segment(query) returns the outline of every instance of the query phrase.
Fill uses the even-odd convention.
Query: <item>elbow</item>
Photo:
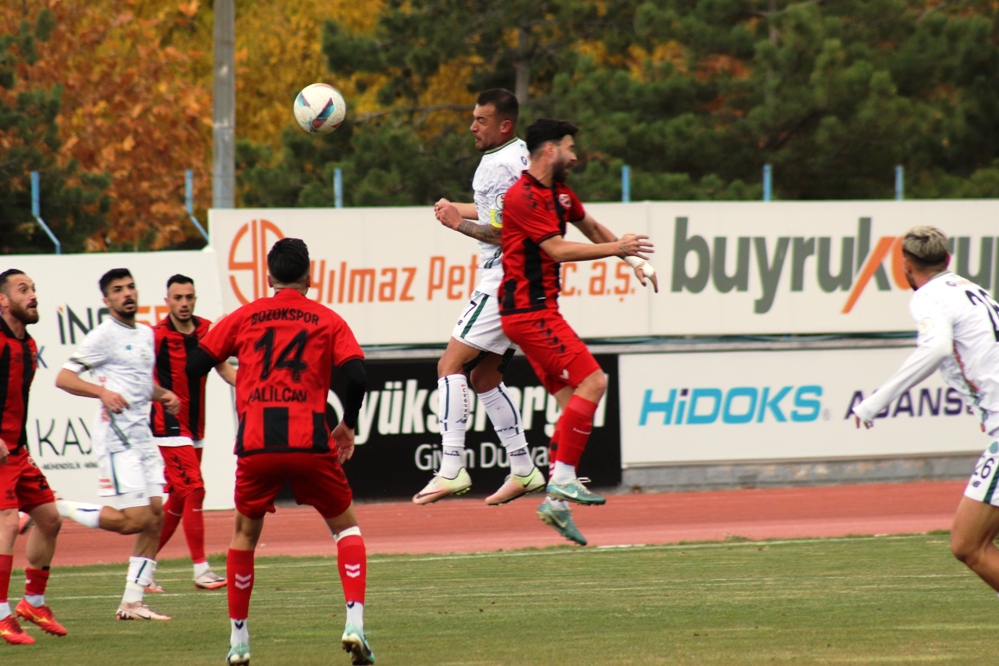
[[[65,377],[67,371],[64,369],[59,372],[56,378],[55,383],[56,387],[62,390],[67,390],[66,375]]]

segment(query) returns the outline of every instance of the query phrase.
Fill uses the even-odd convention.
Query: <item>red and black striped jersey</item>
[[[196,316],[192,317],[195,328],[191,334],[184,334],[177,330],[168,315],[154,327],[155,377],[157,384],[177,394],[181,404],[179,414],[173,415],[166,412],[162,403],[153,401],[150,416],[150,427],[155,437],[186,437],[196,440],[204,439],[205,419],[205,389],[207,377],[191,378],[186,371],[188,353],[199,346],[199,342],[208,332],[211,321]]]
[[[325,413],[333,367],[341,367],[351,359],[363,359],[363,353],[347,323],[334,311],[307,298],[293,288],[280,289],[273,297],[261,298],[220,319],[215,326],[201,341],[201,348],[217,363],[235,355],[239,362],[236,384],[236,408],[239,422],[235,450],[239,456],[268,452],[329,452],[329,431],[325,422]]]
[[[585,218],[585,210],[575,193],[566,184],[556,182],[550,187],[543,185],[526,170],[517,182],[508,189],[504,201],[504,221],[502,237],[503,282],[498,295],[501,315],[547,309],[558,309],[557,299],[560,289],[560,263],[553,260],[541,247],[542,242],[553,237],[566,235],[566,222],[575,222]]]
[[[37,347],[33,338],[26,331],[23,339],[17,338],[4,319],[0,317],[0,397],[0,420],[0,436],[11,453],[16,452],[27,446],[26,425],[30,387],[37,367]]]

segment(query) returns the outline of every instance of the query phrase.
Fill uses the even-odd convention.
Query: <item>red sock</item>
[[[576,468],[592,430],[592,420],[598,405],[577,395],[573,395],[559,420],[561,439],[557,453],[557,460]]]
[[[50,573],[49,568],[41,569],[35,569],[30,567],[26,567],[25,572],[26,576],[25,595],[44,595],[49,577]]]
[[[204,488],[198,488],[190,493],[185,499],[183,511],[183,524],[185,536],[193,563],[205,562],[204,525],[202,509],[205,492]]]
[[[13,555],[6,555],[0,554],[0,602],[8,601],[9,587],[13,563]]]
[[[556,422],[548,447],[549,478],[552,475],[557,456],[559,446],[559,442],[561,438],[561,433],[560,429],[561,419]]]
[[[337,541],[338,557],[338,567],[344,591],[345,600],[347,603],[354,602],[364,603],[366,582],[366,551],[363,539],[359,533],[341,537]]]
[[[163,548],[173,535],[179,524],[184,511],[185,498],[179,496],[175,493],[170,493],[164,507],[164,522],[161,533],[157,552]]]
[[[227,558],[227,588],[229,612],[230,618],[236,620],[247,619],[249,606],[254,580],[254,550],[240,550],[229,548]]]

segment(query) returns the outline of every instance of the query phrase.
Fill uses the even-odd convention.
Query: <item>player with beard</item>
[[[34,282],[20,270],[8,269],[0,274],[0,331],[0,377],[2,413],[0,424],[0,634],[7,643],[23,645],[34,644],[34,638],[25,632],[11,613],[8,596],[13,560],[13,545],[19,530],[18,508],[30,516],[36,526],[29,536],[26,545],[27,560],[25,596],[13,611],[18,617],[36,624],[51,635],[64,636],[67,632],[54,618],[51,610],[45,603],[44,596],[61,522],[54,503],[55,499],[45,477],[28,452],[26,430],[29,391],[37,366],[37,346],[26,327],[39,321]]]
[[[470,129],[475,139],[475,148],[484,154],[473,178],[474,204],[454,203],[442,198],[435,206],[436,217],[445,226],[477,240],[479,245],[479,281],[470,300],[454,328],[446,349],[438,363],[438,409],[443,452],[440,468],[429,482],[412,500],[417,504],[429,504],[447,496],[466,493],[472,484],[464,465],[465,436],[468,418],[468,384],[472,385],[508,455],[511,473],[499,490],[485,499],[491,505],[507,503],[523,495],[544,488],[546,480],[531,458],[519,413],[509,396],[503,380],[504,368],[515,351],[502,329],[496,295],[502,278],[501,242],[504,195],[528,164],[527,145],[515,135],[519,107],[516,97],[509,91],[498,89],[483,92],[478,96]]]
[[[567,501],[587,505],[605,504],[604,498],[589,491],[576,474],[576,468],[590,434],[593,416],[606,389],[606,377],[593,356],[560,314],[557,301],[560,288],[560,262],[585,261],[617,256],[646,260],[654,248],[645,235],[627,234],[620,239],[586,213],[576,194],[565,184],[568,172],[576,161],[574,137],[579,130],[567,121],[540,119],[529,127],[525,136],[532,164],[506,193],[504,226],[502,236],[503,282],[498,295],[503,331],[522,350],[543,385],[557,400],[563,410],[550,441],[551,472],[546,497],[538,509],[538,517],[568,539],[585,546],[586,540],[575,526]],[[594,245],[565,240],[567,222],[575,225]],[[649,279],[657,291],[655,273],[647,278],[642,262],[634,270],[643,287]]]
[[[182,406],[176,415],[169,414],[162,403],[153,403],[150,421],[153,434],[164,460],[168,497],[164,509],[164,523],[157,550],[162,549],[182,522],[194,569],[193,580],[196,588],[211,590],[225,587],[226,579],[212,572],[205,556],[203,506],[205,490],[200,464],[205,427],[205,389],[207,376],[192,377],[187,374],[186,366],[189,352],[196,348],[209,329],[212,321],[193,315],[197,299],[193,279],[177,273],[168,279],[166,302],[170,312],[153,328],[156,359],[155,372],[158,385],[176,392]],[[216,365],[216,371],[229,385],[235,385],[235,370],[227,361]],[[146,591],[159,592],[165,591],[153,578]]]
[[[174,393],[154,383],[153,374],[154,357],[152,328],[135,323],[138,292],[128,269],[111,269],[100,278],[99,285],[111,316],[89,332],[57,376],[56,385],[71,394],[100,400],[92,432],[92,440],[99,467],[99,496],[113,498],[115,507],[61,500],[56,504],[60,514],[88,527],[136,536],[129,564],[124,595],[117,612],[118,620],[170,620],[169,616],[158,613],[143,604],[143,594],[153,575],[163,518],[163,459],[153,440],[148,421],[151,401],[162,402],[168,413],[177,415],[181,403]],[[79,375],[88,370],[96,383],[84,380]]]

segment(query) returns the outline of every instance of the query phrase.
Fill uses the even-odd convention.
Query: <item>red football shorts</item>
[[[601,369],[593,356],[558,311],[548,309],[537,311],[501,316],[502,327],[508,338],[521,349],[538,377],[549,393],[554,394],[566,387],[576,388],[587,376]]]
[[[326,519],[335,517],[345,512],[352,502],[352,492],[334,451],[330,453],[300,453],[296,452],[262,453],[239,457],[237,463],[235,491],[235,506],[240,513],[252,519],[259,519],[275,511],[274,501],[285,482],[290,482],[297,503],[312,506]]]
[[[164,474],[166,481],[164,492],[182,497],[186,496],[193,491],[199,489],[204,489],[204,484],[196,449],[190,445],[185,446],[159,446],[164,463]]]
[[[26,449],[22,449],[18,452],[10,454],[7,464],[0,467],[0,510],[19,509],[27,513],[41,505],[54,502],[55,498],[43,473],[37,466]]]

